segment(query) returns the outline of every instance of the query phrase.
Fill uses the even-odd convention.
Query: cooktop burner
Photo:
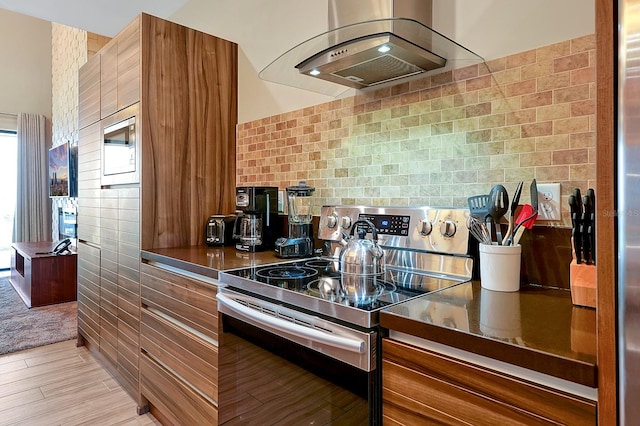
[[[373,309],[389,304],[384,301],[389,299],[391,294],[397,290],[396,286],[391,282],[382,280],[375,283],[373,287],[377,290],[370,295],[362,295],[348,296],[344,291],[340,283],[340,277],[323,277],[308,283],[307,288],[311,295],[333,302],[348,306],[352,306],[364,309],[368,307]]]
[[[246,291],[314,312],[349,321],[362,322],[362,326],[369,326],[371,321],[378,321],[372,315],[387,306],[407,300],[421,295],[457,284],[457,281],[388,268],[377,281],[378,292],[368,296],[347,296],[342,287],[338,261],[332,259],[315,258],[271,265],[264,265],[222,272],[221,277],[224,282],[234,288]],[[369,313],[363,316],[363,312]]]

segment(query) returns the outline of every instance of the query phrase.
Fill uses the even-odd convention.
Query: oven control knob
[[[432,223],[428,220],[421,220],[420,223],[420,232],[419,232],[421,236],[428,236],[432,231]]]
[[[343,216],[342,219],[342,225],[341,223],[342,228],[347,229],[348,229],[351,227],[352,221],[350,217],[348,216]]]
[[[334,213],[328,216],[327,217],[327,227],[330,228],[334,228],[336,227],[338,222],[338,218],[337,214]]]
[[[445,220],[441,223],[440,228],[440,233],[445,237],[452,237],[455,235],[456,231],[456,224],[451,220]]]

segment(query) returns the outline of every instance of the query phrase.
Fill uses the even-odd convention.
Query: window
[[[17,183],[17,137],[15,131],[0,130],[0,159],[0,200],[3,200],[0,204],[0,269],[10,269],[11,251],[10,246],[12,242],[14,223],[14,217],[16,205]]]

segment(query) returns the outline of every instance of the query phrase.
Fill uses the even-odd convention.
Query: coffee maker
[[[278,187],[261,187],[249,186],[249,187],[236,187],[236,205],[237,215],[234,226],[234,239],[238,240],[236,244],[236,249],[244,251],[255,252],[273,249],[275,241],[280,232],[280,221],[278,217]]]
[[[288,211],[288,237],[283,237],[276,240],[275,245],[275,252],[278,257],[285,258],[297,258],[308,257],[312,255],[314,245],[312,231],[312,195],[316,188],[307,186],[306,181],[300,181],[297,186],[286,187],[286,191]]]

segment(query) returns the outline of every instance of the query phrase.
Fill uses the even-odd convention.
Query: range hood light
[[[378,52],[382,53],[386,53],[390,51],[391,49],[390,45],[384,44],[378,48]]]
[[[313,70],[309,71],[309,74],[313,76],[316,76],[320,74],[320,71],[316,69],[311,69]]]

